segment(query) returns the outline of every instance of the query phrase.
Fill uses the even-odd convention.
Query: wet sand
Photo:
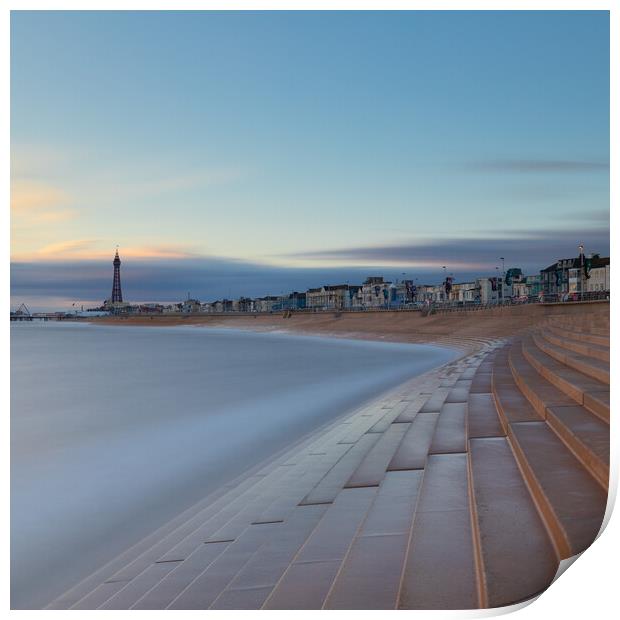
[[[534,304],[468,312],[440,313],[425,317],[418,312],[380,312],[338,313],[334,312],[298,313],[286,318],[283,313],[248,315],[164,315],[96,318],[93,322],[105,324],[158,326],[190,325],[209,327],[245,329],[255,331],[282,331],[296,333],[321,335],[334,337],[409,343],[425,343],[449,340],[465,340],[489,339],[509,336],[521,329],[532,327],[555,315],[579,313],[609,313],[609,302],[587,304],[542,305]]]

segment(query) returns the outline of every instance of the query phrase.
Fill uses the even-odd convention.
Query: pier
[[[47,312],[31,313],[27,306],[23,302],[19,307],[17,311],[10,313],[10,321],[50,321],[73,320],[84,318],[74,314],[65,312]]]

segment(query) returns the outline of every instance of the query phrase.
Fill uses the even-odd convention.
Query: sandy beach
[[[542,305],[534,304],[468,312],[440,313],[425,317],[420,312],[375,312],[353,313],[342,312],[298,313],[285,317],[282,313],[247,315],[171,315],[108,317],[97,318],[92,321],[104,324],[160,326],[191,325],[209,327],[245,329],[255,331],[283,331],[306,334],[327,335],[333,337],[408,343],[446,342],[453,343],[507,337],[522,329],[533,327],[554,316],[581,313],[609,315],[609,302],[594,302],[586,305]]]

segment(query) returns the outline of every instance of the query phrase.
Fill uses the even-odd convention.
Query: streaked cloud
[[[39,256],[47,258],[53,258],[59,256],[65,257],[68,255],[72,255],[76,257],[92,251],[93,247],[97,244],[97,240],[85,239],[80,240],[71,240],[47,245],[40,249],[37,253]]]
[[[541,159],[497,159],[495,160],[482,160],[464,163],[461,167],[465,170],[477,172],[539,173],[579,173],[609,171],[609,161],[563,160]]]
[[[578,237],[574,231],[541,231],[508,238],[447,239],[389,246],[361,247],[304,253],[306,266],[286,266],[202,256],[164,256],[165,248],[159,248],[159,256],[153,251],[153,258],[134,257],[129,249],[121,251],[123,292],[129,301],[179,301],[189,292],[203,301],[225,297],[256,296],[281,293],[323,285],[348,282],[360,284],[367,275],[383,275],[389,279],[401,278],[403,273],[422,282],[435,283],[443,278],[443,265],[461,281],[476,277],[496,274],[500,256],[505,257],[506,267],[520,267],[527,273],[536,273],[559,258],[575,256],[579,242],[585,243],[586,252],[609,253],[609,229],[599,228]],[[110,293],[112,281],[111,252],[98,260],[65,260],[13,261],[11,265],[11,296],[15,305],[26,299],[42,300],[63,298],[73,302],[105,299]],[[77,244],[73,249],[78,253],[81,248]]]
[[[13,262],[28,262],[51,261],[60,262],[70,260],[100,260],[105,261],[113,257],[114,247],[108,240],[97,239],[72,239],[46,245],[34,251],[21,253],[14,253],[12,257]],[[122,248],[121,253],[123,258],[144,259],[178,259],[195,257],[197,253],[176,246],[168,245],[154,245],[152,246],[131,246]]]
[[[182,300],[188,292],[202,300],[212,300],[223,297],[234,298],[242,295],[260,296],[298,290],[333,282],[362,281],[367,274],[365,269],[338,269],[326,268],[304,269],[279,267],[213,257],[174,259],[130,259],[121,253],[122,265],[121,274],[124,297],[132,302],[147,301],[172,302]],[[83,303],[96,299],[98,304],[110,295],[112,283],[111,256],[104,261],[81,260],[53,262],[12,262],[11,267],[11,296],[13,306],[29,300],[40,307],[57,307],[60,299]]]
[[[576,255],[578,243],[584,243],[587,251],[609,253],[609,229],[605,227],[595,227],[578,231],[559,228],[555,230],[536,231],[508,229],[507,236],[501,235],[463,239],[454,237],[436,240],[412,239],[410,243],[402,243],[390,245],[362,246],[293,254],[291,258],[315,263],[334,264],[402,265],[407,267],[424,269],[446,265],[457,270],[487,269],[497,264],[499,256],[503,256],[512,264],[530,269],[541,268],[560,257]]]
[[[101,299],[109,294],[113,249],[119,243],[128,299],[174,299],[190,290],[204,299],[226,295],[263,294],[382,273],[391,278],[404,271],[437,282],[444,263],[460,278],[494,271],[498,256],[531,272],[576,250],[578,242],[605,253],[609,202],[609,14],[602,12],[533,12],[516,21],[506,12],[485,12],[466,22],[439,12],[370,13],[152,14],[146,29],[132,13],[24,12],[12,18],[11,174],[18,192],[14,192],[11,247],[15,271],[13,287],[25,296],[27,287],[57,296],[71,283],[70,298]],[[109,47],[110,33],[128,33]],[[144,53],[137,54],[135,32]]]

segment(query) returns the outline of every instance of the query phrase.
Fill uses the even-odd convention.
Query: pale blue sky
[[[579,241],[600,252],[608,252],[609,167],[609,21],[607,12],[325,12],[265,13],[13,12],[11,23],[12,233],[13,262],[41,262],[108,258],[117,243],[129,259],[168,256],[181,268],[185,261],[217,256],[275,268],[339,269],[382,267],[430,273],[449,260],[455,272],[494,269],[493,243],[509,238],[510,262],[530,266],[574,254]]]

